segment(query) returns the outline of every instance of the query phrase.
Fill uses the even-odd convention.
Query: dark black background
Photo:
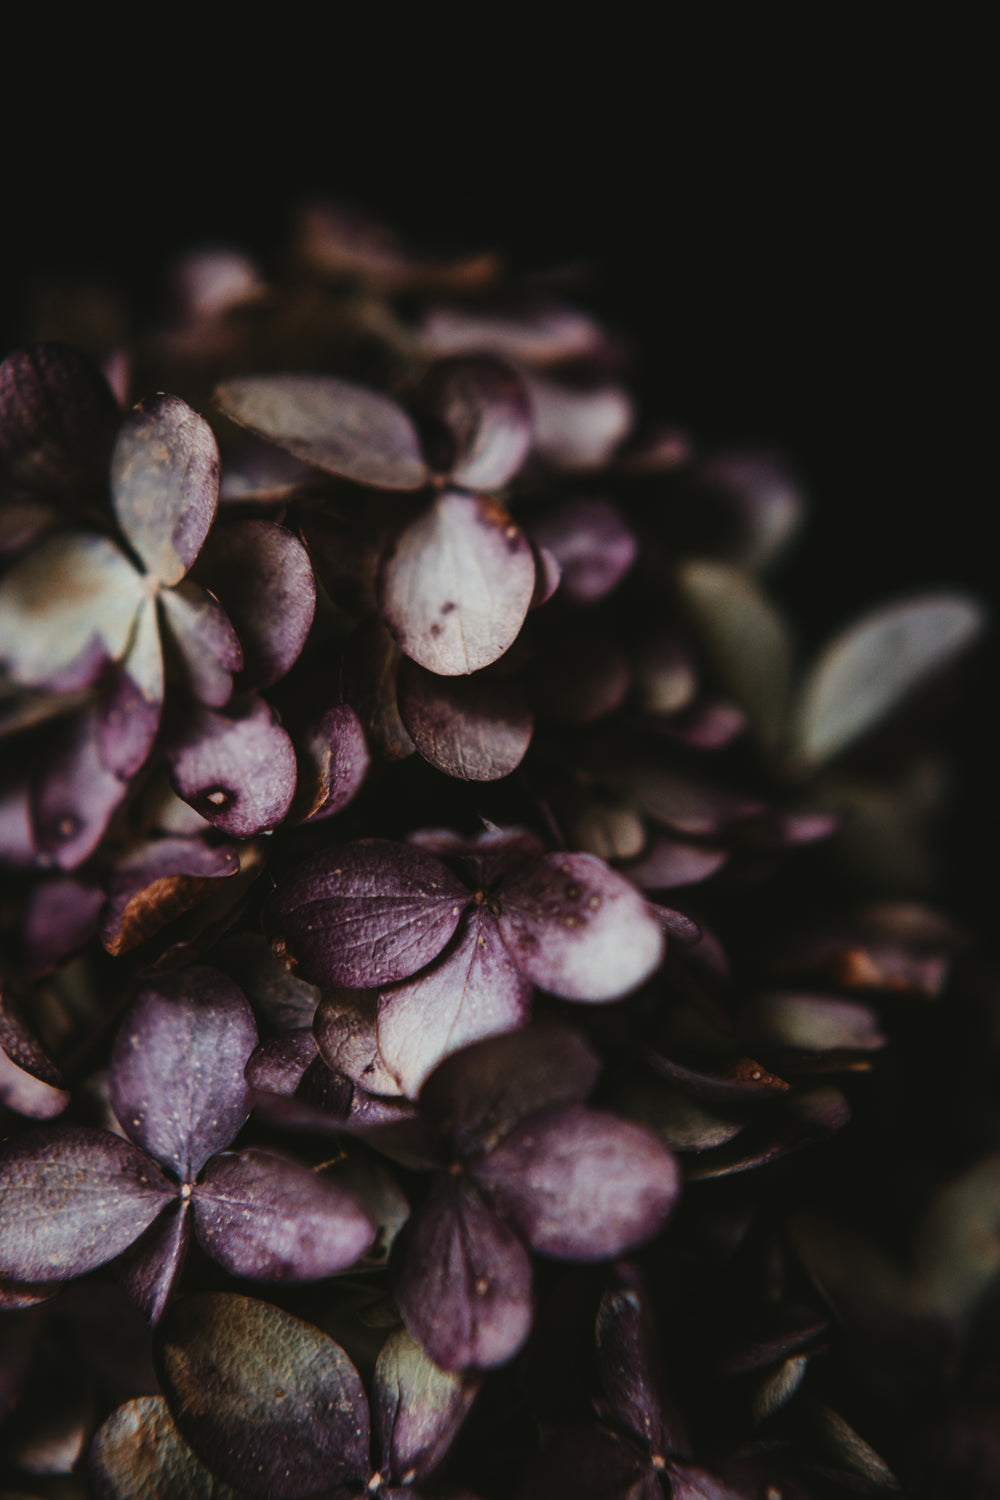
[[[153,296],[164,259],[191,241],[234,239],[270,256],[279,248],[289,206],[305,191],[329,191],[375,209],[418,237],[503,248],[522,267],[583,259],[601,268],[593,293],[609,317],[635,333],[646,407],[710,444],[762,443],[790,458],[814,503],[811,524],[783,575],[781,590],[812,637],[879,597],[929,583],[963,585],[1000,604],[994,541],[998,455],[994,392],[997,134],[985,36],[846,33],[817,11],[799,33],[732,32],[720,13],[696,39],[665,8],[658,36],[611,14],[590,31],[547,29],[520,13],[475,9],[432,25],[411,11],[371,12],[362,35],[333,8],[313,22],[291,5],[259,22],[237,14],[209,44],[193,14],[132,11],[116,30],[52,38],[8,54],[2,328],[5,344],[17,339],[21,289],[44,267],[92,264],[123,280],[135,296]],[[994,685],[988,661],[974,701],[956,725],[962,768],[959,825],[977,883],[997,886]]]

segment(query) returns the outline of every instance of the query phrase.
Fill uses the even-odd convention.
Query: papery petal
[[[279,1032],[311,1027],[321,993],[319,989],[290,972],[260,933],[239,933],[227,940],[216,953],[216,960],[240,987],[260,1020]]]
[[[519,970],[540,987],[565,998],[593,1001],[614,999],[635,989],[653,973],[662,960],[665,946],[661,929],[639,892],[626,880],[590,854],[550,854],[503,883],[499,931]]]
[[[332,816],[344,809],[357,795],[370,767],[371,757],[359,717],[353,708],[344,703],[329,710],[314,728],[296,739],[297,771],[296,795],[290,816],[293,821],[312,822]]]
[[[275,891],[267,910],[270,929],[277,931],[304,978],[325,987],[372,988],[416,973],[442,950],[454,932],[471,894],[440,861],[409,845],[374,839],[333,848],[302,863]]]
[[[296,661],[307,638],[315,610],[316,589],[309,557],[300,540],[284,527],[263,519],[250,519],[217,526],[209,538],[199,565],[199,577],[209,584],[235,628],[244,656],[240,689],[267,687],[282,678]]]
[[[836,996],[775,992],[757,998],[749,1008],[748,1021],[754,1033],[769,1043],[801,1051],[876,1050],[885,1045],[886,1038],[879,1028],[876,1012],[865,1003]]]
[[[159,1217],[119,1260],[116,1268],[129,1298],[155,1327],[165,1310],[184,1264],[190,1240],[191,1225],[188,1201],[180,1201]]]
[[[103,480],[119,411],[108,384],[92,362],[70,347],[55,343],[42,343],[14,351],[0,365],[0,474],[15,490],[40,491],[57,499],[76,499],[81,489]]]
[[[79,1126],[56,1125],[23,1133],[0,1149],[0,1274],[24,1281],[60,1281],[81,1275],[118,1255],[146,1229],[176,1193],[149,1158],[132,1144],[106,1132]]]
[[[108,663],[124,655],[143,593],[142,579],[111,539],[95,534],[59,531],[14,563],[0,581],[0,636],[3,664],[14,682],[27,686],[48,687],[63,694],[93,685]]]
[[[383,1060],[407,1096],[415,1099],[427,1077],[444,1057],[473,1042],[520,1027],[528,1018],[532,986],[518,971],[500,938],[494,917],[480,908],[471,911],[465,928],[451,949],[416,978],[380,992],[378,1003],[378,1047]]]
[[[226,715],[202,707],[192,712],[183,733],[166,748],[175,790],[214,826],[239,839],[272,829],[284,820],[292,803],[296,781],[296,764],[293,743],[266,702],[250,697],[231,707]]]
[[[397,705],[397,676],[404,658],[383,624],[377,618],[361,623],[347,642],[342,663],[341,684],[344,700],[356,711],[369,745],[375,755],[390,761],[402,760],[414,753],[415,747],[399,715]]]
[[[510,1217],[537,1251],[558,1259],[591,1261],[618,1256],[648,1241],[660,1231],[674,1206],[680,1187],[680,1172],[672,1155],[650,1131],[617,1116],[579,1106],[570,1106],[527,1118],[475,1170],[501,1211]]]
[[[242,1491],[287,1500],[319,1494],[344,1481],[368,1478],[369,1408],[357,1371],[339,1345],[317,1328],[272,1305],[234,1294],[209,1293],[188,1297],[171,1308],[161,1325],[156,1355],[166,1398],[181,1435],[213,1472]]]
[[[634,407],[624,388],[617,385],[600,386],[592,389],[577,389],[533,373],[528,379],[535,422],[535,450],[545,462],[554,468],[575,471],[597,468],[608,462],[615,450],[628,434],[634,422]]]
[[[166,1401],[160,1396],[147,1396],[134,1399],[117,1408],[96,1433],[89,1454],[89,1476],[99,1500],[240,1500],[236,1493],[203,1466],[180,1436],[170,1416]]]
[[[386,1066],[378,1047],[374,998],[370,992],[340,991],[325,994],[315,1015],[314,1033],[321,1053],[329,1068],[364,1088],[369,1093],[390,1097],[399,1096],[399,1083]]]
[[[61,1074],[23,1018],[20,1006],[0,991],[0,1049],[17,1067],[36,1079],[53,1087],[59,1087],[63,1081]]]
[[[53,1119],[66,1110],[71,1098],[69,1092],[45,1082],[19,1066],[13,1061],[5,1050],[0,1050],[0,1106],[31,1119]]]
[[[27,964],[32,976],[38,976],[50,972],[60,962],[86,945],[97,929],[98,916],[105,901],[105,892],[99,888],[68,877],[53,879],[37,884],[29,895],[23,918],[22,936]]]
[[[142,767],[151,752],[160,722],[164,692],[163,662],[156,603],[151,597],[141,601],[135,620],[133,638],[126,655],[101,695],[99,723],[99,752],[104,767],[126,781]]]
[[[542,1109],[582,1102],[591,1093],[600,1071],[600,1061],[579,1032],[557,1022],[543,1019],[522,1030],[487,1039],[445,1060],[429,1078],[421,1093],[421,1109],[447,1129],[460,1158],[468,1158],[492,1149],[524,1119]]]
[[[428,424],[430,464],[439,472],[448,473],[455,484],[477,492],[499,490],[513,478],[528,454],[533,438],[533,418],[530,397],[515,369],[499,360],[483,355],[449,359],[432,366],[417,395],[418,413]]]
[[[433,305],[424,315],[420,330],[420,337],[430,349],[442,354],[475,354],[487,351],[533,366],[544,366],[595,355],[603,346],[606,336],[600,326],[588,312],[566,305],[542,301],[515,308],[504,308],[492,311],[451,304]]]
[[[506,1224],[461,1186],[449,1184],[432,1196],[410,1223],[395,1297],[409,1331],[439,1368],[448,1371],[491,1368],[506,1363],[520,1350],[530,1330],[533,1311],[531,1262],[523,1245]]]
[[[555,555],[561,571],[561,596],[579,604],[593,604],[614,590],[632,566],[638,554],[638,539],[616,506],[598,497],[586,497],[565,502],[532,521],[530,529],[533,540]]]
[[[651,1453],[676,1454],[688,1451],[688,1443],[679,1419],[665,1395],[656,1344],[655,1326],[645,1289],[636,1269],[627,1262],[615,1268],[613,1280],[602,1296],[597,1315],[596,1334],[600,1376],[605,1398],[601,1405],[601,1415],[608,1415],[638,1438]]]
[[[178,583],[192,566],[213,523],[218,502],[220,465],[217,444],[209,424],[178,397],[159,393],[140,402],[127,416],[115,443],[111,468],[112,502],[121,529],[150,574],[165,586]]]
[[[175,587],[161,592],[160,599],[164,611],[169,645],[173,647],[172,664],[186,687],[201,702],[211,706],[220,706],[229,700],[232,690],[232,675],[243,667],[243,651],[233,626],[219,602],[206,590],[188,578]]]
[[[499,502],[450,492],[438,496],[399,536],[383,558],[379,578],[379,600],[382,617],[403,652],[430,671],[447,676],[472,673],[497,660],[515,640],[529,608],[535,585],[535,561],[525,536]]]
[[[105,768],[99,753],[100,713],[96,704],[63,719],[56,745],[40,766],[31,793],[35,843],[42,863],[53,864],[64,870],[75,869],[94,851],[127,791],[127,784]]]
[[[212,1155],[230,1143],[249,1115],[251,1107],[243,1070],[258,1040],[251,1010],[240,990],[224,974],[204,966],[192,966],[175,975],[163,976],[141,994],[122,1023],[112,1049],[108,1080],[110,1104],[127,1134],[184,1182],[190,1182]]]
[[[714,456],[703,465],[702,474],[711,486],[721,491],[740,517],[743,534],[739,540],[737,560],[752,571],[766,570],[783,550],[802,522],[804,511],[803,501],[795,482],[782,465],[766,454],[732,453]]]
[[[765,811],[763,804],[752,798],[711,783],[683,775],[652,764],[642,764],[612,773],[608,779],[617,790],[649,816],[682,834],[699,837],[717,834],[734,822]]]
[[[533,715],[520,685],[516,681],[476,675],[466,678],[440,677],[410,661],[404,661],[398,677],[398,705],[400,716],[419,753],[442,773],[469,782],[495,781],[510,774],[521,762],[529,746],[533,729]]]
[[[309,1281],[331,1276],[354,1264],[373,1244],[376,1226],[354,1197],[330,1179],[320,1175],[291,1158],[271,1149],[249,1148],[241,1152],[223,1152],[210,1160],[192,1195],[196,1235],[204,1249],[232,1274],[260,1280]]]
[[[186,839],[161,839],[143,846],[116,864],[109,884],[108,903],[102,924],[101,939],[106,950],[116,956],[139,945],[193,906],[213,888],[212,882],[234,875],[239,871],[239,857],[232,846],[211,847],[198,838]]]
[[[405,490],[419,489],[428,479],[417,433],[409,417],[393,400],[374,391],[329,375],[248,376],[227,381],[217,389],[213,399],[226,416],[305,462],[335,475],[378,488]]]
[[[659,834],[640,860],[628,864],[625,872],[629,879],[644,890],[658,891],[701,882],[710,878],[724,866],[728,859],[728,851],[722,848],[688,842]]]
[[[402,1327],[391,1333],[379,1354],[375,1368],[374,1423],[383,1462],[391,1480],[420,1483],[442,1463],[479,1389],[477,1381],[440,1370]]]

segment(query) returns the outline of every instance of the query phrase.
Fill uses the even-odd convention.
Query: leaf
[[[263,519],[251,519],[218,525],[209,537],[199,564],[199,576],[208,584],[234,626],[244,654],[240,689],[268,687],[286,674],[297,659],[305,643],[315,613],[316,591],[310,559],[300,540],[284,527]]]
[[[555,556],[561,572],[561,596],[579,605],[593,604],[605,597],[617,587],[635,562],[639,548],[638,539],[618,508],[608,501],[594,496],[567,501],[531,522],[532,539]]]
[[[191,1182],[214,1153],[228,1146],[248,1117],[251,1108],[243,1071],[258,1039],[251,1009],[235,984],[216,969],[194,965],[174,975],[160,977],[138,997],[122,1023],[112,1049],[108,1081],[110,1103],[125,1132],[183,1182]]]
[[[205,1250],[233,1275],[288,1282],[313,1281],[336,1274],[354,1264],[373,1245],[376,1226],[351,1193],[283,1153],[259,1147],[216,1155],[208,1164],[192,1195],[196,1235]]]
[[[219,456],[215,438],[207,422],[178,397],[159,393],[140,402],[127,417],[115,442],[111,466],[112,502],[120,527],[150,575],[166,586],[178,583],[192,567],[216,515],[219,489]]]
[[[476,1169],[476,1174],[502,1212],[512,1219],[537,1252],[559,1259],[590,1261],[622,1255],[653,1238],[663,1227],[679,1194],[680,1174],[674,1157],[649,1130],[617,1116],[575,1104],[526,1118]]]
[[[516,638],[527,613],[535,587],[535,560],[524,534],[498,502],[447,491],[435,499],[399,536],[383,557],[378,582],[380,614],[403,652],[428,670],[447,677],[468,674],[489,665],[505,653]]]
[[[161,1396],[146,1396],[129,1401],[113,1412],[94,1437],[89,1456],[89,1475],[99,1500],[240,1500],[236,1493],[204,1467],[182,1440],[170,1416],[166,1401]]]
[[[79,1126],[55,1125],[22,1133],[0,1150],[0,1274],[21,1281],[59,1281],[78,1276],[115,1257],[139,1236],[176,1194],[148,1157],[129,1142],[102,1131]]]
[[[453,947],[419,976],[380,992],[378,1000],[378,1048],[382,1058],[407,1097],[416,1098],[426,1078],[447,1055],[486,1037],[516,1029],[528,1020],[532,984],[520,975],[499,937],[495,918],[481,908],[474,909]]]
[[[442,354],[474,354],[488,351],[530,366],[544,366],[592,356],[601,351],[606,335],[590,314],[579,309],[544,301],[533,301],[523,306],[493,311],[452,304],[435,304],[425,312],[420,329],[421,340],[431,349]]]
[[[274,891],[267,914],[271,929],[278,932],[302,977],[323,987],[370,988],[410,976],[436,957],[452,936],[471,895],[439,860],[411,846],[373,838],[332,848],[304,862]]]
[[[428,478],[416,430],[407,414],[391,399],[358,385],[329,376],[313,375],[246,376],[225,382],[216,391],[213,399],[226,416],[301,460],[327,472],[358,483],[391,490],[415,490],[425,484]]]
[[[821,653],[801,689],[794,727],[793,747],[803,767],[812,768],[834,756],[870,730],[924,682],[974,641],[985,627],[985,612],[977,602],[961,595],[927,594],[870,612],[840,634]]]
[[[457,779],[476,782],[495,781],[508,775],[521,763],[530,743],[534,718],[520,685],[514,681],[476,675],[466,678],[440,677],[407,660],[402,664],[398,681],[398,707],[401,718],[419,753],[435,768]]]
[[[585,854],[549,854],[503,882],[499,927],[504,943],[521,972],[541,988],[565,998],[590,1001],[613,1000],[639,987],[659,966],[666,950],[662,930],[642,896],[630,883],[593,856]]]
[[[433,1362],[446,1371],[493,1368],[509,1361],[521,1348],[530,1331],[533,1310],[531,1262],[520,1240],[501,1219],[475,1199],[462,1184],[448,1182],[427,1201],[410,1222],[396,1292],[397,1302],[410,1334],[421,1344]]]
[[[775,748],[783,732],[791,680],[792,648],[787,626],[770,600],[748,574],[728,564],[701,559],[682,562],[676,572],[681,603],[702,641],[724,691],[732,696],[746,711],[762,744]]]
[[[397,1328],[386,1341],[376,1361],[374,1387],[374,1422],[385,1470],[392,1483],[419,1484],[442,1463],[478,1391],[478,1381],[439,1369],[404,1328]]]
[[[292,804],[296,782],[295,752],[290,738],[265,700],[249,697],[230,707],[226,715],[203,707],[193,711],[182,734],[175,737],[166,750],[175,791],[214,826],[236,838],[247,838],[275,827],[283,821]]]
[[[368,1478],[369,1416],[367,1402],[358,1374],[340,1346],[318,1329],[269,1304],[234,1294],[209,1293],[186,1298],[171,1307],[161,1325],[155,1355],[166,1398],[180,1433],[205,1465],[246,1495],[285,1500],[322,1493],[342,1482]]]

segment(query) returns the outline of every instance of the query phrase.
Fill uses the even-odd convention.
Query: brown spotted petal
[[[516,1029],[527,1022],[533,985],[519,973],[498,933],[496,919],[482,908],[475,908],[454,945],[431,966],[413,978],[380,992],[378,1002],[378,1048],[383,1060],[406,1096],[415,1099],[427,1077],[447,1055],[486,1037]]]
[[[632,566],[638,554],[638,539],[618,509],[610,502],[593,496],[565,502],[531,522],[532,539],[555,555],[561,572],[561,596],[577,604],[593,604],[614,590]]]
[[[353,1264],[371,1247],[376,1227],[355,1198],[337,1184],[278,1151],[250,1147],[242,1152],[224,1152],[211,1159],[193,1193],[195,1231],[203,1248],[232,1274],[260,1280],[309,1281],[331,1276]]]
[[[89,1457],[89,1476],[99,1500],[240,1500],[236,1493],[202,1465],[179,1435],[163,1396],[145,1396],[133,1399],[116,1409],[95,1435]]]
[[[409,845],[374,839],[335,847],[304,862],[275,891],[267,911],[270,928],[279,935],[304,978],[323,987],[370,988],[410,976],[435,958],[453,935],[471,894],[438,859]]]
[[[419,489],[428,478],[416,430],[404,410],[387,396],[332,376],[287,374],[274,376],[247,376],[225,382],[215,393],[215,402],[227,417],[307,463],[335,475],[362,484],[390,490]]]
[[[513,367],[487,355],[451,358],[432,366],[418,394],[417,408],[427,427],[430,463],[437,472],[447,473],[456,485],[481,493],[499,490],[514,477],[527,456],[533,437],[532,406],[526,387]]]
[[[234,875],[239,871],[239,859],[234,847],[223,845],[212,848],[199,838],[167,839],[153,841],[119,862],[110,881],[108,901],[101,930],[101,940],[107,951],[115,955],[127,952],[157,933],[166,925],[188,910],[213,889],[212,882]]]
[[[404,1328],[394,1330],[384,1344],[376,1362],[374,1382],[374,1423],[385,1468],[391,1480],[418,1483],[429,1476],[441,1463],[453,1441],[477,1393],[480,1382],[439,1369]]]
[[[174,787],[178,794],[214,826],[236,838],[247,838],[281,824],[290,809],[296,784],[296,760],[291,739],[278,722],[273,710],[261,699],[247,697],[224,714],[200,707],[192,712],[184,732],[166,748]]]
[[[660,966],[666,948],[661,927],[635,886],[590,854],[550,854],[503,882],[499,931],[520,972],[541,988],[568,999],[598,1001],[614,999],[636,989]]]
[[[211,588],[235,628],[244,655],[240,689],[268,687],[284,676],[299,657],[313,620],[316,596],[315,583],[308,555],[300,540],[284,527],[264,519],[250,519],[216,526],[203,550],[198,575]]]
[[[399,536],[383,558],[379,578],[379,604],[382,617],[404,654],[438,675],[451,676],[472,673],[499,659],[515,640],[527,613],[535,588],[535,560],[524,534],[498,502],[447,491],[435,499]]]
[[[457,779],[476,782],[493,781],[509,775],[521,762],[529,746],[533,729],[533,716],[521,686],[515,681],[476,674],[467,678],[441,677],[406,659],[401,667],[398,682],[398,707],[401,718],[419,753],[435,768]]]
[[[660,1232],[674,1205],[680,1188],[680,1173],[673,1156],[649,1130],[609,1113],[572,1105],[527,1118],[476,1169],[476,1175],[500,1210],[508,1216],[538,1252],[559,1259],[590,1261],[614,1257],[645,1243]]]
[[[25,1132],[0,1150],[0,1274],[21,1281],[60,1281],[79,1276],[113,1258],[140,1236],[177,1192],[146,1155],[132,1144],[106,1132],[78,1126],[56,1125]]]
[[[193,564],[214,521],[219,495],[219,456],[214,436],[207,422],[178,397],[159,393],[140,402],[127,417],[115,443],[111,468],[112,501],[120,527],[149,574],[164,585],[179,583]]]
[[[214,1153],[228,1146],[249,1115],[250,1101],[243,1071],[258,1039],[251,1010],[239,989],[222,972],[203,966],[192,966],[175,975],[161,977],[138,997],[118,1031],[109,1066],[109,1099],[115,1114],[128,1135],[184,1182],[190,1182]]]
[[[241,644],[227,615],[213,595],[190,579],[186,579],[174,588],[162,591],[160,596],[169,644],[172,648],[172,667],[186,688],[201,702],[210,706],[220,706],[228,701],[232,692],[232,675],[241,669],[244,659]]]
[[[42,343],[14,351],[0,363],[0,480],[15,493],[34,490],[56,500],[77,500],[80,490],[103,480],[118,418],[117,406],[106,380],[91,362],[71,347],[55,343]]]
[[[424,315],[420,330],[421,338],[428,348],[442,354],[474,354],[486,351],[532,366],[545,366],[599,354],[607,337],[590,314],[576,308],[545,301],[534,301],[522,306],[499,309],[478,309],[444,304],[431,306]]]
[[[211,1471],[246,1495],[288,1500],[321,1494],[343,1482],[368,1479],[369,1416],[367,1402],[358,1373],[340,1346],[325,1333],[275,1306],[227,1292],[192,1295],[175,1304],[164,1318],[155,1352],[165,1396],[181,1435]]]
[[[410,1223],[395,1297],[408,1329],[436,1365],[446,1371],[493,1368],[510,1360],[521,1348],[530,1330],[533,1311],[531,1262],[526,1250],[514,1232],[461,1183],[449,1181],[428,1201]]]

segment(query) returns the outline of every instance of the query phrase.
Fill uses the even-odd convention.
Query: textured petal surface
[[[291,1158],[272,1150],[251,1147],[242,1152],[222,1152],[210,1161],[192,1196],[196,1234],[204,1249],[232,1274],[261,1280],[310,1281],[330,1276],[352,1265],[370,1248],[375,1236],[375,1225],[353,1196],[331,1181]]]
[[[644,899],[628,881],[590,854],[549,854],[502,884],[500,934],[520,970],[540,987],[565,998],[590,1001],[609,1000],[628,993],[649,978],[662,961],[665,949],[662,931]]]
[[[89,1475],[99,1500],[238,1500],[236,1493],[201,1464],[178,1433],[163,1396],[145,1396],[129,1401],[115,1410],[95,1435],[89,1457]]]
[[[399,536],[383,560],[379,578],[379,599],[382,616],[403,652],[430,671],[447,676],[472,673],[498,659],[514,641],[530,606],[535,584],[535,563],[529,543],[505,509],[496,502],[447,492],[433,501]]]
[[[261,699],[245,698],[224,715],[203,707],[197,710],[189,718],[182,738],[177,738],[166,748],[176,792],[214,826],[236,838],[246,838],[278,826],[290,809],[296,785],[296,760],[291,738],[278,722],[273,710]]]
[[[370,992],[343,991],[325,994],[316,1013],[314,1028],[318,1046],[329,1068],[364,1088],[369,1093],[390,1096],[399,1095],[399,1083],[386,1066],[378,1047],[374,997]]]
[[[129,414],[119,433],[112,456],[111,481],[113,504],[121,529],[151,575],[167,586],[179,582],[195,561],[216,514],[219,489],[219,456],[214,436],[207,422],[178,397],[161,394],[146,398]]]
[[[106,950],[115,955],[130,951],[189,909],[213,889],[213,882],[237,874],[240,860],[233,846],[211,847],[199,838],[167,839],[152,841],[118,863],[109,883],[108,899],[101,930],[101,939]]]
[[[243,665],[243,651],[233,626],[219,602],[206,589],[186,578],[178,586],[162,592],[160,598],[164,613],[169,644],[173,648],[172,663],[176,674],[188,690],[200,701],[211,706],[218,706],[228,701],[232,691],[232,677]]]
[[[178,1202],[161,1215],[118,1261],[116,1270],[130,1299],[154,1326],[162,1316],[183,1266],[190,1240],[191,1226],[188,1202]]]
[[[615,1268],[611,1284],[602,1296],[597,1315],[596,1334],[600,1376],[604,1394],[601,1415],[608,1415],[636,1436],[651,1453],[688,1452],[686,1439],[677,1415],[666,1411],[652,1311],[637,1270],[626,1261]]]
[[[358,385],[329,376],[281,375],[244,377],[228,381],[215,392],[215,400],[225,415],[305,462],[333,474],[379,488],[409,490],[420,488],[428,476],[416,431],[408,415],[391,399]]]
[[[240,689],[268,687],[285,675],[299,656],[313,620],[316,598],[315,583],[308,555],[300,540],[284,527],[263,519],[250,519],[216,526],[202,553],[199,575],[220,601],[237,634],[244,653]]]
[[[527,389],[514,368],[488,356],[449,359],[432,367],[419,394],[420,415],[428,421],[431,463],[440,472],[449,473],[455,484],[479,492],[499,489],[512,479],[528,454],[533,438],[533,413]]]
[[[75,869],[96,849],[114,813],[125,797],[127,785],[104,766],[100,753],[100,710],[95,703],[62,720],[55,744],[39,768],[30,796],[35,845],[43,860],[64,870]]]
[[[529,746],[533,729],[533,715],[520,685],[512,680],[475,675],[468,678],[440,677],[410,661],[403,662],[398,678],[398,707],[401,718],[419,753],[442,773],[466,781],[493,781],[509,775],[521,762]]]
[[[109,1096],[112,1107],[127,1134],[183,1181],[191,1181],[212,1155],[229,1144],[249,1115],[250,1103],[243,1071],[258,1039],[250,1006],[234,983],[218,971],[204,966],[191,966],[177,975],[165,976],[141,994],[126,1017],[116,1037],[109,1066]]]
[[[449,1184],[428,1201],[411,1223],[396,1292],[396,1300],[411,1335],[419,1342],[436,1365],[445,1370],[488,1369],[505,1363],[519,1351],[530,1330],[533,1312],[531,1263],[523,1244],[505,1223],[460,1185]]]
[[[672,1155],[650,1131],[615,1115],[571,1105],[526,1119],[477,1169],[477,1178],[486,1185],[500,1209],[509,1216],[538,1252],[562,1259],[594,1261],[619,1255],[653,1238],[665,1224],[680,1190],[680,1172]]]
[[[369,1420],[367,1402],[358,1374],[341,1347],[317,1328],[269,1304],[233,1294],[203,1294],[179,1301],[164,1318],[156,1356],[167,1401],[182,1436],[215,1473],[249,1495],[284,1500],[319,1494],[345,1480],[366,1479],[368,1474]]]
[[[359,717],[353,708],[344,703],[327,711],[315,727],[296,739],[297,771],[296,796],[291,815],[293,820],[312,821],[334,816],[354,800],[372,763],[367,743]]]
[[[410,976],[435,958],[451,937],[471,894],[440,861],[412,846],[374,839],[336,847],[303,863],[275,891],[268,910],[271,928],[279,933],[304,978],[326,987],[369,988]]]
[[[479,1388],[476,1380],[440,1370],[402,1327],[391,1333],[379,1354],[375,1367],[374,1424],[383,1461],[391,1480],[417,1484],[440,1466]]]
[[[407,1096],[415,1099],[427,1077],[445,1056],[483,1038],[516,1029],[528,1019],[532,987],[516,968],[498,934],[495,917],[480,907],[470,912],[465,928],[449,951],[417,977],[380,993],[378,1004],[378,1048],[385,1063]]]
[[[56,1125],[23,1133],[0,1150],[0,1275],[26,1281],[68,1280],[107,1262],[131,1244],[152,1222],[176,1192],[145,1154],[132,1144],[106,1132],[77,1126]]]

